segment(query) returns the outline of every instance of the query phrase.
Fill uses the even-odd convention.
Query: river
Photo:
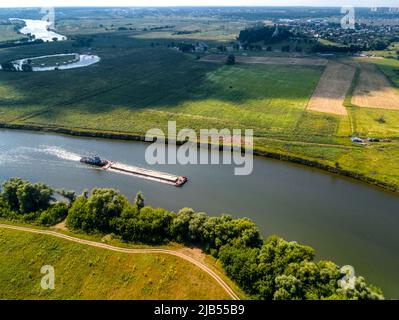
[[[355,181],[302,166],[274,160],[255,158],[253,175],[247,176],[234,176],[232,165],[157,165],[150,168],[189,177],[189,181],[183,188],[179,188],[139,178],[106,172],[79,163],[80,156],[98,154],[107,159],[138,166],[148,167],[143,156],[147,145],[143,143],[79,138],[45,133],[5,130],[0,130],[0,182],[14,176],[33,181],[43,181],[55,188],[73,189],[79,192],[86,188],[101,187],[117,188],[132,199],[136,192],[141,191],[145,194],[147,204],[164,207],[175,211],[183,207],[189,207],[215,215],[227,213],[237,217],[249,217],[257,224],[264,235],[276,234],[311,246],[317,250],[318,258],[330,259],[341,265],[348,264],[353,265],[358,273],[364,275],[368,281],[382,288],[387,297],[399,299],[399,197],[395,195]]]

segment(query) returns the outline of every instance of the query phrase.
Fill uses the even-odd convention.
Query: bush
[[[68,213],[68,205],[64,203],[60,202],[53,205],[49,208],[41,213],[38,219],[38,222],[43,225],[48,226],[52,226],[57,224],[61,222],[67,217]]]
[[[236,62],[235,56],[234,55],[230,55],[227,57],[226,64],[227,65],[234,65]]]

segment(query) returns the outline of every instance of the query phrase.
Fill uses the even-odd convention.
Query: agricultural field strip
[[[307,108],[308,110],[345,116],[348,114],[344,104],[345,98],[350,88],[355,75],[356,69],[355,67],[345,64],[339,63],[334,61],[330,61],[321,77],[317,86],[313,94],[308,103]]]
[[[94,98],[118,89],[122,87],[127,87],[131,85],[134,85],[136,80],[130,82],[122,79],[115,85],[111,87],[107,86],[103,88],[99,89],[98,88],[94,90],[90,93],[90,92],[83,95],[62,103],[57,103],[46,108],[32,113],[25,114],[19,117],[10,120],[9,122],[24,121],[39,116],[48,112],[57,107],[71,105],[78,102],[82,102],[89,99]],[[159,97],[154,99],[154,97],[149,97],[149,101],[154,102],[160,101],[160,100],[166,98],[165,97]],[[152,73],[155,75],[158,71]],[[172,92],[169,96],[173,96]]]
[[[317,58],[295,57],[253,57],[255,56],[249,57],[237,56],[235,61],[239,63],[256,64],[260,64],[283,65],[289,65],[312,66],[327,66],[329,60],[325,59]],[[223,62],[227,59],[227,55],[220,55],[213,54],[205,56],[200,61],[209,62]]]
[[[361,62],[358,65],[360,69],[360,73],[357,85],[354,91],[352,99],[353,104],[360,107],[399,110],[399,90],[391,85],[390,81],[387,78],[375,65],[368,63]]]
[[[224,280],[219,277],[216,273],[204,264],[185,254],[176,250],[160,249],[130,249],[113,246],[93,241],[77,238],[53,231],[42,230],[24,227],[15,226],[3,224],[0,224],[0,228],[32,233],[57,237],[66,240],[81,244],[113,251],[131,254],[166,254],[175,256],[183,259],[195,265],[212,277],[230,296],[234,300],[239,300],[239,298]]]
[[[13,119],[9,122],[24,121],[35,117],[41,115],[50,111],[54,108],[62,106],[67,106],[75,103],[84,101],[107,93],[117,89],[126,85],[126,81],[122,80],[115,85],[111,87],[107,86],[99,89],[97,88],[91,92],[87,93],[83,95],[62,103],[57,103],[46,108],[32,113],[25,114],[19,117]]]

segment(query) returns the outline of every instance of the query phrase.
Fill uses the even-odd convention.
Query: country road
[[[228,293],[233,300],[239,300],[239,298],[224,280],[208,267],[204,264],[187,255],[176,250],[160,249],[131,249],[118,247],[105,244],[93,241],[78,238],[66,235],[58,232],[17,226],[10,225],[4,224],[0,224],[0,228],[13,230],[32,233],[52,236],[73,242],[84,244],[90,246],[123,253],[134,254],[167,254],[179,257],[195,265],[208,274]]]

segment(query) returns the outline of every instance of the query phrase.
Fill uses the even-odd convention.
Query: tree
[[[85,231],[89,231],[112,232],[113,220],[121,215],[124,209],[130,205],[127,199],[117,191],[112,189],[93,189],[91,197],[87,198],[87,195],[83,195],[77,198],[70,209],[67,221],[67,225],[74,229],[80,229]]]
[[[200,212],[202,213],[194,213],[191,218],[189,225],[189,237],[190,241],[194,242],[198,242],[198,243],[203,241],[203,226],[208,218],[207,214],[206,213]]]
[[[95,229],[94,222],[89,219],[87,203],[89,199],[83,194],[76,198],[69,210],[68,215],[66,220],[66,224],[70,229],[81,230],[89,232]]]
[[[19,203],[19,211],[22,213],[30,213],[45,210],[50,206],[50,202],[55,200],[53,197],[53,190],[48,187],[42,183],[33,184],[29,182],[25,182],[17,191],[17,195]]]
[[[292,300],[301,298],[302,294],[302,282],[292,275],[282,275],[275,278],[276,291],[273,296],[273,300]]]
[[[234,65],[236,61],[235,56],[231,54],[231,55],[228,56],[226,61],[226,65]]]
[[[4,202],[10,209],[15,211],[19,210],[19,202],[17,194],[18,188],[20,188],[23,184],[24,183],[22,179],[18,178],[11,178],[2,185],[2,190],[1,197],[4,201]]]
[[[258,294],[256,286],[254,284],[259,280],[258,262],[259,248],[253,248],[243,247],[237,246],[225,245],[220,249],[219,258],[225,271],[226,271],[227,275],[236,281],[246,292],[250,294],[256,295]]]
[[[32,72],[33,70],[33,66],[32,68],[31,64],[27,63],[23,63],[21,67],[22,71],[25,72]]]
[[[16,67],[15,67],[14,63],[10,62],[6,62],[1,64],[2,70],[10,72],[12,72],[16,71]]]
[[[146,243],[157,244],[166,242],[172,239],[171,229],[171,225],[176,215],[164,209],[154,209],[150,207],[145,207],[138,211],[132,210],[130,214],[124,214],[112,222],[113,229],[116,233],[121,235],[122,239],[125,241],[141,242]]]
[[[193,209],[189,208],[184,208],[179,211],[176,218],[173,221],[171,227],[171,232],[173,236],[174,239],[179,242],[185,242],[190,240],[190,233],[189,226],[194,214],[195,214]]]
[[[8,205],[10,209],[18,212],[24,214],[45,210],[50,206],[50,202],[54,201],[53,194],[53,190],[44,184],[42,183],[33,184],[27,181],[25,181],[19,178],[11,178],[3,184],[3,190],[1,196]]]
[[[143,207],[144,209],[145,203],[145,198],[142,192],[138,192],[135,197],[134,202],[134,203],[140,211]]]

